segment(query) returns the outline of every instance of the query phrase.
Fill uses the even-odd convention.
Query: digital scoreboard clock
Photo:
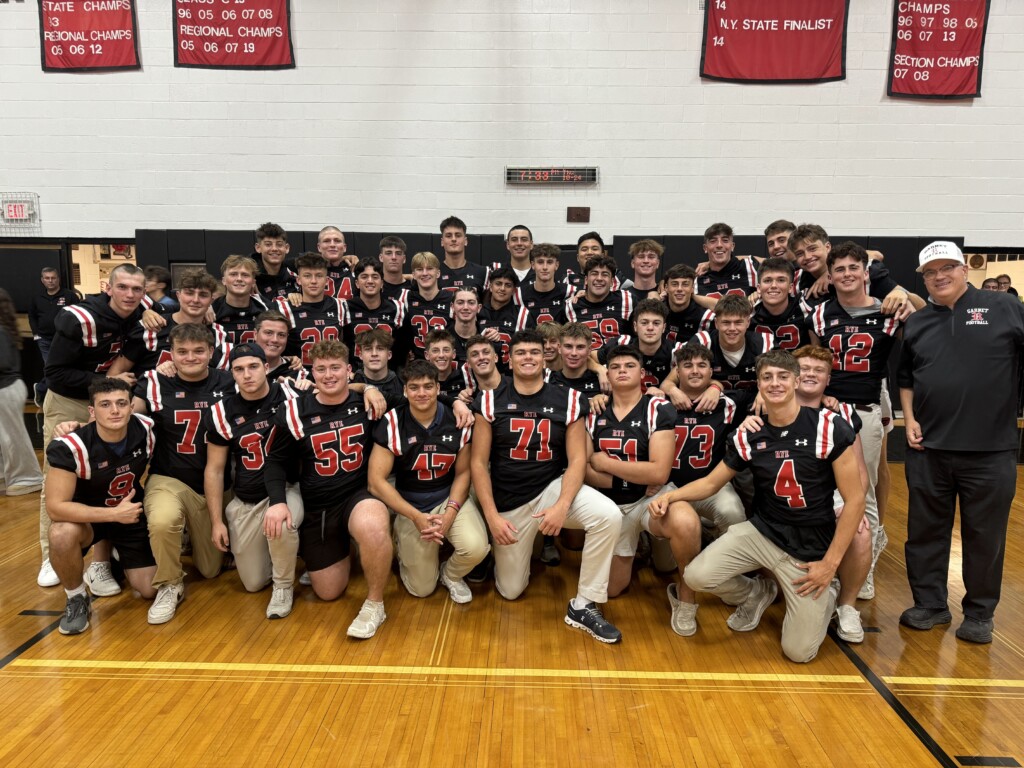
[[[505,167],[505,184],[528,185],[551,184],[558,185],[584,185],[598,183],[598,167],[552,167]]]

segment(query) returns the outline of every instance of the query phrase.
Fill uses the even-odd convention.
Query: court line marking
[[[979,687],[1024,688],[1024,680],[1010,679],[985,679],[951,678],[909,677],[891,676],[882,676],[881,679],[888,684],[894,685],[917,686]]]

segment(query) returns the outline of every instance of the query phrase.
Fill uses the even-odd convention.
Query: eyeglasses
[[[997,281],[997,284],[1001,286],[1007,286],[1011,285],[1011,281]]]
[[[962,267],[963,265],[952,263],[953,264],[948,264],[936,269],[931,269],[925,270],[921,273],[923,278],[926,280],[934,280],[938,275],[949,276],[957,269]]]

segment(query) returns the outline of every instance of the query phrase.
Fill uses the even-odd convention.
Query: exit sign
[[[27,203],[23,202],[9,202],[4,204],[3,211],[3,217],[5,221],[28,221],[31,217],[31,209]]]

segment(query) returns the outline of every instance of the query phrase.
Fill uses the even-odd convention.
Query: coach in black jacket
[[[64,307],[78,303],[81,299],[73,290],[61,288],[59,271],[52,267],[44,267],[41,272],[41,280],[44,290],[34,295],[28,313],[28,318],[33,336],[42,357],[44,368],[48,360],[50,344],[56,332],[54,323],[57,313]],[[37,405],[41,407],[47,388],[47,381],[45,376],[35,385],[34,398]]]

